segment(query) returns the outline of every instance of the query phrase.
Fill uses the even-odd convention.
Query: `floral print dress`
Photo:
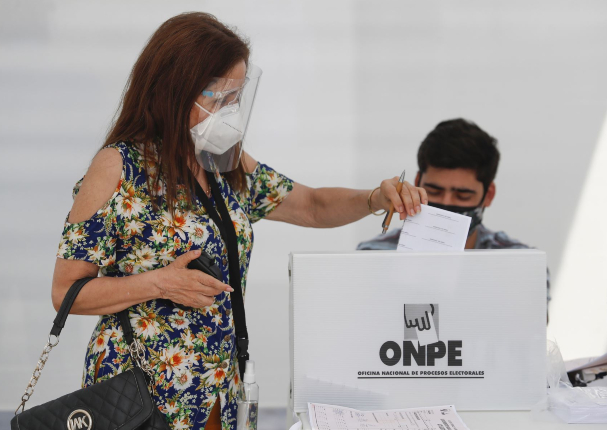
[[[224,283],[228,283],[227,251],[216,224],[212,221],[196,197],[196,210],[187,210],[184,187],[178,189],[177,206],[174,216],[169,213],[164,197],[158,211],[153,209],[146,181],[149,174],[153,184],[159,174],[157,151],[152,151],[146,172],[143,167],[143,146],[128,142],[121,142],[110,146],[119,151],[123,159],[123,167],[119,184],[109,201],[88,220],[76,223],[65,222],[57,256],[61,258],[86,261],[99,265],[101,276],[129,276],[166,266],[182,253],[201,248],[213,256],[222,270]],[[236,428],[236,400],[240,380],[236,356],[234,327],[229,293],[224,292],[216,296],[212,306],[188,311],[176,307],[171,301],[160,299],[149,301],[129,308],[130,319],[136,335],[146,348],[148,360],[155,371],[155,382],[157,394],[153,395],[157,406],[173,429],[203,429],[215,401],[220,400],[222,426],[224,430]],[[248,193],[236,193],[220,175],[216,176],[237,233],[243,294],[253,243],[252,223],[262,219],[280,204],[292,189],[294,182],[263,164],[258,164],[253,173],[247,175]],[[130,368],[132,363],[117,315],[102,315],[97,323],[87,349],[83,379],[83,387],[108,379]],[[159,192],[162,196],[163,183],[161,175]],[[82,179],[73,190],[76,195]]]

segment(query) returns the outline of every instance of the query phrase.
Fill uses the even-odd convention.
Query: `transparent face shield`
[[[198,110],[198,123],[190,130],[195,149],[196,158],[198,162],[206,171],[222,173],[232,171],[239,166],[244,146],[244,141],[260,77],[262,73],[261,68],[249,63],[245,79],[215,78],[196,100],[194,109]]]

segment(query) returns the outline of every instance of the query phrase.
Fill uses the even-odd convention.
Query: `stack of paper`
[[[574,388],[558,388],[549,390],[549,398],[550,410],[557,416],[565,422],[570,423],[585,423],[590,424],[603,423],[607,423],[607,388],[603,387],[578,387]]]
[[[391,429],[414,430],[469,430],[457,413],[453,405],[421,408],[367,411],[362,411],[345,407],[313,403],[308,403],[310,425],[313,430],[362,430],[377,429],[386,430]]]

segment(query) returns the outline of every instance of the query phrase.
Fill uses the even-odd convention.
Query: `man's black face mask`
[[[482,206],[484,201],[484,196],[478,206],[473,206],[471,207],[467,206],[445,205],[440,204],[436,203],[428,202],[428,205],[437,208],[445,210],[467,216],[472,217],[471,221],[468,236],[469,237],[473,234],[475,230],[482,221],[483,213],[485,208]]]
[[[483,195],[480,203],[476,206],[468,206],[446,205],[436,203],[428,202],[428,206],[434,207],[467,216],[471,217],[471,221],[468,234],[469,238],[481,223],[483,218],[484,208],[483,204],[488,190],[489,185],[483,184]],[[416,186],[420,186],[421,179],[418,175]]]

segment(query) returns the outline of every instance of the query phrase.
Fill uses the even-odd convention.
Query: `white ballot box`
[[[546,391],[546,253],[535,250],[492,250],[445,253],[401,253],[390,251],[363,251],[348,253],[293,253],[290,257],[290,329],[291,369],[290,406],[295,413],[306,412],[308,402],[340,405],[363,410],[408,408],[452,404],[459,410],[529,410]]]

